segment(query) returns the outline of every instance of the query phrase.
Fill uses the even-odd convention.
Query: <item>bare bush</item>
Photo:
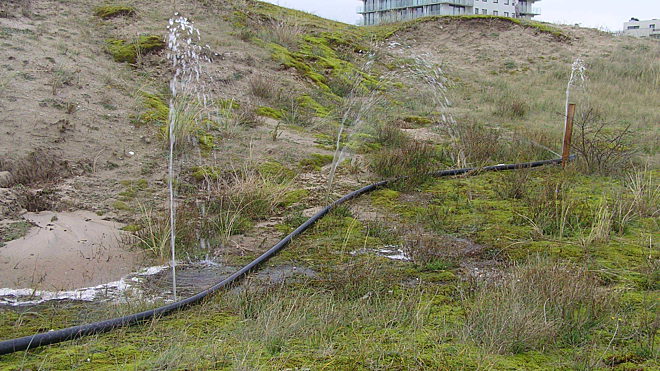
[[[384,124],[378,126],[375,128],[374,139],[376,143],[384,147],[400,147],[404,146],[410,142],[412,139],[399,128],[395,126],[391,125]]]
[[[496,191],[499,196],[504,199],[524,199],[529,194],[529,190],[531,179],[531,171],[527,169],[520,169],[515,171],[504,172],[501,178],[501,182],[497,183],[496,187]]]
[[[286,20],[281,20],[270,19],[263,26],[260,33],[261,38],[265,40],[270,41],[291,49],[296,49],[301,35],[304,33],[304,27]]]
[[[586,269],[571,265],[558,263],[541,258],[537,258],[526,264],[515,267],[499,282],[473,282],[463,300],[468,308],[463,333],[464,337],[480,344],[490,351],[498,353],[518,353],[530,350],[539,350],[552,345],[576,346],[582,344],[592,331],[607,320],[612,301],[610,296],[599,288],[598,282]]]
[[[446,267],[452,266],[451,258],[449,248],[452,244],[447,237],[430,234],[422,231],[416,231],[407,238],[404,244],[403,250],[413,261],[416,265],[423,267],[443,265]]]
[[[577,152],[579,163],[585,172],[591,173],[608,174],[619,172],[631,163],[635,152],[632,141],[632,132],[630,123],[622,127],[617,127],[605,121],[600,113],[593,108],[589,108],[579,114],[575,123],[575,136],[573,148]]]
[[[249,82],[249,88],[251,93],[256,97],[261,98],[268,101],[269,100],[276,96],[278,92],[272,82],[260,75],[259,75],[252,78]]]
[[[57,203],[58,197],[56,193],[52,189],[32,190],[19,186],[17,194],[17,201],[20,207],[30,212],[39,212],[53,209]]]
[[[501,151],[500,134],[499,130],[472,123],[464,123],[455,127],[458,134],[459,141],[453,145],[459,147],[459,151],[465,155],[466,160],[470,163],[482,164],[493,161]]]
[[[500,116],[505,118],[516,119],[521,119],[527,116],[528,112],[530,109],[529,105],[521,97],[515,96],[511,94],[504,94],[501,98],[497,105],[495,113]]]
[[[20,184],[27,186],[31,186],[38,184],[52,182],[65,176],[71,174],[72,170],[68,162],[61,159],[45,150],[37,149],[26,156],[18,160],[0,159],[0,171],[7,171],[11,173],[11,178],[8,185],[10,186]]]
[[[417,141],[412,140],[399,148],[384,148],[373,156],[371,164],[371,168],[374,172],[383,177],[389,177],[408,176],[407,182],[413,182],[422,181],[431,172],[438,169],[443,162],[446,161],[445,154],[437,148],[431,145]]]

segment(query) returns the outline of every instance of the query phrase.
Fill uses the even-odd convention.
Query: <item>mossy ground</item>
[[[557,169],[538,169],[526,181],[526,189],[521,196],[506,174],[481,174],[471,177],[424,181],[413,186],[384,189],[366,197],[372,207],[389,218],[379,224],[361,219],[348,208],[337,209],[268,264],[306,267],[317,273],[314,277],[292,279],[276,285],[246,283],[183,312],[131,328],[17,354],[0,357],[0,369],[306,369],[589,369],[600,366],[621,369],[654,369],[658,367],[657,314],[658,289],[657,254],[658,221],[650,216],[633,220],[621,234],[612,232],[609,240],[586,244],[603,199],[612,198],[623,189],[615,178],[565,174]],[[466,339],[462,333],[470,303],[465,273],[455,261],[438,259],[425,264],[389,260],[372,252],[387,245],[401,245],[405,236],[416,228],[435,236],[450,235],[468,239],[488,247],[474,259],[497,260],[505,267],[539,254],[585,266],[598,278],[601,289],[613,293],[618,309],[573,347],[557,346],[508,354],[491,353],[473,339]],[[347,81],[357,74],[365,91],[401,88],[400,83],[385,84],[376,77],[388,67],[378,64],[376,71],[364,72],[359,66],[372,40],[381,41],[418,23],[439,20],[433,17],[407,23],[361,28],[345,25],[252,0],[230,19],[238,30],[253,26],[266,19],[285,19],[306,29],[294,46],[251,38],[250,42],[266,49],[277,64],[292,69],[307,82],[292,101],[328,122],[311,129],[301,127],[300,132],[315,135],[320,145],[334,150],[337,124],[331,120],[347,94]],[[78,324],[144,309],[157,304],[138,301],[119,306],[64,304],[22,312],[0,308],[0,335],[2,339]],[[570,221],[566,234],[558,237],[553,222],[541,227],[534,226],[534,202],[544,184],[565,176],[576,217]],[[278,186],[295,178],[300,169],[315,172],[332,160],[328,155],[317,154],[292,161],[292,169],[273,159],[258,165],[258,172]],[[304,202],[318,195],[306,189],[289,189],[272,212],[282,219],[276,230],[286,234],[303,222]],[[386,120],[399,117],[412,128],[428,127],[436,113],[392,95],[387,103],[401,109]],[[177,185],[184,195],[196,192],[196,183],[223,177],[223,167],[201,165],[186,170],[190,183],[182,180]],[[148,110],[138,121],[164,126],[169,111],[165,99],[156,95],[143,95]],[[134,198],[146,189],[140,180],[125,183],[116,208],[128,211]],[[137,46],[128,41],[114,40],[109,47],[115,46],[121,61],[135,63]],[[234,232],[243,233],[267,216],[259,210],[243,214]],[[280,120],[292,113],[290,107],[268,103],[256,112]],[[447,21],[519,23],[514,19],[473,16],[440,18]],[[565,35],[543,24],[530,23],[523,25],[563,41]],[[250,251],[234,260],[247,261],[258,254]],[[212,148],[216,144],[201,134],[199,141]],[[187,217],[194,222],[198,216],[192,212]],[[141,226],[132,224],[128,230],[139,230]],[[227,100],[219,103],[226,110]],[[555,79],[565,81],[562,73]]]
[[[242,367],[265,368],[411,369],[416,368],[441,369],[473,368],[516,369],[571,369],[609,362],[619,369],[630,367],[652,369],[657,366],[657,355],[649,352],[655,345],[644,344],[645,336],[633,337],[654,314],[652,302],[658,299],[657,290],[639,284],[639,277],[648,277],[645,267],[649,250],[639,243],[646,238],[646,219],[635,222],[625,234],[589,249],[579,248],[576,236],[562,239],[534,236],[533,227],[516,217],[526,212],[525,200],[502,199],[501,188],[507,175],[491,173],[469,177],[429,181],[418,188],[419,199],[411,198],[398,191],[383,189],[369,196],[374,206],[393,214],[402,223],[422,225],[430,232],[469,238],[492,247],[486,254],[519,261],[537,253],[584,264],[607,279],[606,286],[621,293],[616,299],[619,308],[605,324],[590,333],[587,343],[575,348],[554,348],[510,354],[492,354],[460,336],[466,309],[461,296],[460,268],[452,263],[435,263],[423,266],[408,262],[394,261],[367,251],[390,244],[396,237],[385,226],[358,220],[346,206],[334,211],[268,264],[310,267],[317,275],[312,278],[296,278],[275,286],[242,284],[242,289],[220,294],[200,306],[144,325],[2,358],[6,369],[37,367],[46,362],[53,368],[97,369],[107,367],[147,369],[152,367],[233,369]],[[0,327],[5,337],[28,334],[33,331],[61,327],[95,318],[99,313],[78,318],[79,309],[76,305],[32,314],[4,309]],[[596,206],[603,191],[615,187],[602,179],[577,176],[572,179],[576,197]],[[531,185],[562,176],[560,169],[541,169],[533,172]],[[284,230],[297,226],[297,218],[290,218]],[[615,331],[625,335],[608,345]]]
[[[130,41],[119,39],[110,39],[106,40],[106,47],[108,52],[116,62],[134,64],[138,61],[138,56],[153,53],[161,50],[165,48],[165,43],[161,36],[151,35],[141,35],[135,41]]]
[[[121,16],[131,16],[135,14],[136,10],[135,8],[130,6],[124,5],[106,5],[95,8],[94,13],[97,16],[103,19],[109,19]]]

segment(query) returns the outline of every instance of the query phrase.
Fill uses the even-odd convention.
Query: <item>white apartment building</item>
[[[534,3],[541,0],[360,0],[363,4],[357,11],[363,15],[363,25],[373,25],[408,20],[426,16],[437,15],[488,15],[530,19],[540,14],[540,9],[534,6]]]
[[[628,36],[660,38],[660,19],[656,19],[646,20],[641,21],[633,17],[629,22],[624,22],[624,27],[623,34]]]

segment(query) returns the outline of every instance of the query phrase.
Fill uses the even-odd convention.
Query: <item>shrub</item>
[[[298,24],[292,23],[286,20],[277,20],[271,19],[265,23],[259,34],[261,38],[267,41],[273,42],[289,49],[296,49],[300,40],[300,36],[304,33],[304,28]]]
[[[395,126],[386,124],[382,124],[377,126],[375,132],[374,139],[377,143],[383,147],[402,147],[408,144],[412,139],[399,128]]]
[[[276,96],[277,92],[272,82],[260,75],[252,78],[249,82],[249,88],[251,93],[256,97],[264,99],[269,100]]]
[[[503,199],[524,199],[529,194],[529,190],[531,179],[531,171],[527,169],[518,169],[520,170],[504,172],[500,177],[501,181],[496,184],[496,193]]]
[[[383,148],[373,156],[370,166],[373,171],[380,176],[386,178],[404,176],[408,176],[407,181],[411,181],[413,184],[426,179],[426,175],[439,168],[446,159],[444,152],[431,145],[416,141],[411,141],[398,148]]]
[[[464,123],[457,126],[457,130],[459,142],[454,144],[464,155],[466,160],[470,163],[477,164],[482,164],[491,162],[502,158],[503,146],[501,142],[501,136],[499,130],[472,123]]]
[[[515,119],[521,119],[527,116],[528,112],[530,108],[528,104],[520,97],[509,94],[504,94],[498,102],[495,112],[498,116],[506,118]]]
[[[232,235],[245,232],[252,226],[254,220],[262,220],[271,216],[286,204],[290,199],[291,178],[284,177],[279,172],[271,173],[269,167],[262,166],[258,168],[247,166],[240,169],[222,172],[214,168],[208,171],[210,175],[203,180],[203,188],[208,190],[208,201],[206,207],[206,216],[201,223],[202,235],[209,239],[217,238],[222,243],[226,243]]]
[[[578,155],[578,163],[581,169],[588,173],[596,173],[607,175],[620,172],[625,169],[632,161],[635,151],[633,147],[633,135],[630,124],[617,127],[605,121],[600,113],[593,108],[588,108],[576,117],[573,144],[573,149]]]
[[[426,233],[420,231],[407,238],[404,244],[404,250],[407,256],[411,258],[416,265],[428,270],[444,270],[453,267],[454,263],[450,261],[450,252],[448,247],[452,245],[448,237],[434,235]]]
[[[72,170],[67,162],[43,149],[37,149],[26,156],[20,159],[12,161],[7,159],[0,158],[0,171],[7,171],[11,173],[11,177],[7,186],[11,186],[21,184],[25,186],[32,186],[36,184],[53,182],[63,177],[71,174]]]
[[[577,216],[575,212],[577,205],[577,201],[568,194],[568,184],[562,180],[557,181],[549,181],[544,183],[529,196],[526,200],[528,208],[528,219],[537,234],[541,236],[555,236],[562,238],[566,236],[571,228]]]
[[[514,267],[504,278],[496,282],[472,282],[469,287],[469,293],[463,299],[468,309],[462,334],[468,339],[480,344],[490,351],[498,353],[519,353],[531,350],[539,350],[552,345],[574,346],[581,345],[597,327],[606,321],[611,307],[611,297],[600,289],[597,281],[586,269],[541,258],[536,258],[526,264]]]

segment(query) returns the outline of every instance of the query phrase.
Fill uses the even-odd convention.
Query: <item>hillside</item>
[[[658,367],[659,290],[658,215],[658,129],[660,122],[660,44],[655,41],[619,37],[596,30],[485,16],[432,17],[400,24],[358,28],[253,0],[88,2],[80,0],[11,0],[0,4],[0,122],[0,339],[4,340],[152,308],[171,299],[169,271],[136,275],[142,268],[166,265],[169,257],[168,178],[168,119],[176,117],[175,169],[177,258],[181,265],[181,296],[200,290],[254,259],[324,206],[348,192],[381,179],[405,175],[410,177],[338,208],[247,280],[191,309],[135,327],[0,357],[0,369],[654,369]],[[431,171],[556,158],[561,149],[566,92],[573,65],[577,73],[570,100],[578,106],[574,144],[577,160],[569,166],[434,179],[425,175]],[[201,74],[171,94],[172,67],[166,27],[175,10],[192,21],[201,34],[191,65]],[[51,293],[105,284],[125,278],[136,288],[93,300],[45,300]]]

